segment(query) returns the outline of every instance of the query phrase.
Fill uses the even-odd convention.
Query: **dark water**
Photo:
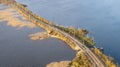
[[[106,54],[111,56],[114,57],[117,62],[120,63],[120,37],[120,6],[120,0],[24,0],[26,1],[21,0],[17,0],[17,1],[28,5],[28,8],[35,13],[41,15],[41,16],[46,18],[51,21],[55,22],[55,23],[67,26],[74,26],[78,28],[83,27],[81,28],[85,28],[89,30],[91,30],[90,31],[94,37],[96,44],[96,46],[101,47],[102,47],[106,50],[105,51]]]
[[[7,24],[3,22],[2,24],[0,21],[0,67],[45,67],[45,65],[51,63],[51,62],[67,60],[72,60],[75,56],[75,52],[68,46],[63,42],[59,40],[54,38],[50,38],[43,40],[39,40],[33,41],[29,38],[29,34],[31,34],[39,32],[43,32],[44,30],[38,27],[34,28],[31,28],[25,27],[18,30],[17,28],[9,26],[7,26]],[[5,9],[10,8],[2,5],[2,7],[0,4],[0,8]],[[15,12],[17,11],[12,11]],[[20,19],[20,16],[19,17]]]

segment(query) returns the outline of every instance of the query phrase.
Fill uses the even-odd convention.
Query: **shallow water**
[[[29,35],[32,34],[39,32],[42,32],[46,30],[40,29],[42,28],[36,26],[35,28],[27,27],[29,26],[24,26],[19,28],[19,23],[16,27],[16,24],[15,26],[9,25],[8,24],[11,20],[6,19],[8,20],[4,21],[0,21],[0,67],[44,67],[48,64],[52,62],[59,61],[68,60],[72,60],[75,56],[75,52],[68,46],[63,42],[62,41],[55,38],[50,38],[42,40],[38,40],[34,41],[30,39]],[[15,10],[11,9],[11,11],[13,14],[17,14],[18,19],[16,19],[21,21],[19,22],[30,23],[28,20],[23,19]],[[0,10],[2,10],[11,8],[4,5],[0,5]],[[18,21],[13,22],[15,23]],[[7,13],[9,14],[8,11]],[[1,13],[0,15],[2,15]],[[6,18],[8,18],[7,16]]]
[[[24,0],[26,1],[20,0],[15,0],[17,1],[27,5],[29,9],[35,13],[40,15],[55,23],[67,26],[74,26],[78,28],[83,27],[81,28],[85,28],[89,30],[90,30],[90,34],[95,37],[94,38],[96,43],[96,46],[101,47],[103,47],[106,54],[111,56],[114,57],[117,62],[120,63],[120,44],[120,40],[119,36],[120,32],[120,6],[120,0]]]

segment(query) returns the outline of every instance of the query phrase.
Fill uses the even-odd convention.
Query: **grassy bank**
[[[97,48],[93,48],[92,51],[105,63],[107,67],[117,67],[117,65],[115,63],[114,59],[112,57],[108,56],[105,55],[101,50]]]
[[[74,50],[79,50],[79,47],[78,49],[76,44],[75,46],[75,43],[70,39],[64,35],[58,32],[53,30],[53,32],[52,30],[49,34],[53,36],[54,37],[58,38],[65,42]]]
[[[56,27],[58,29],[67,33],[76,38],[82,42],[84,42],[86,46],[87,44],[88,48],[90,46],[94,46],[95,44],[92,38],[91,38],[86,35],[90,32],[87,31],[89,30],[83,29],[67,28],[56,25],[47,20],[46,19],[39,16],[33,13],[28,9],[24,6],[23,5],[16,2],[13,2],[9,4],[14,8],[22,15],[29,20],[35,24],[48,31],[48,33],[54,37],[58,38],[67,43],[72,49],[77,50],[79,49],[72,39],[69,38],[64,35],[58,31],[52,29],[50,26]],[[69,67],[73,66],[76,67],[93,67],[91,63],[88,59],[84,53],[81,53],[77,55],[69,65]],[[105,55],[105,54],[100,51],[96,49],[93,49],[93,51],[97,56],[98,54],[98,57],[102,59],[107,66],[109,67],[113,66],[111,67],[116,67],[116,64],[114,63],[113,62],[110,58],[109,60],[109,57]]]
[[[65,32],[70,34],[72,36],[76,38],[82,42],[85,42],[83,43],[89,47],[91,47],[95,45],[94,40],[86,35],[90,32],[88,30],[84,29],[80,28],[82,29],[77,29],[73,27],[70,27],[68,28],[55,25],[54,24],[55,27]]]
[[[70,62],[72,63],[69,63],[68,67],[93,67],[93,65],[90,61],[89,59],[88,61],[88,59],[85,55],[84,53],[81,53],[77,54],[77,56]]]

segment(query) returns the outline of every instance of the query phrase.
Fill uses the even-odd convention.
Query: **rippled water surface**
[[[103,47],[106,54],[111,56],[114,57],[117,62],[120,63],[120,37],[120,6],[120,0],[17,0],[17,1],[27,5],[29,9],[35,13],[40,15],[55,23],[67,26],[74,26],[79,28],[82,27],[87,29],[90,30],[90,31],[94,37],[95,41],[97,46],[102,47]]]

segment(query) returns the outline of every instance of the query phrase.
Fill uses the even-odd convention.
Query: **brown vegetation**
[[[86,43],[85,44],[85,45],[90,46],[94,46],[95,44],[93,39],[87,36],[88,32],[89,34],[88,30],[84,29],[80,28],[82,29],[77,29],[73,27],[68,28],[60,26],[54,25],[54,26],[63,31],[68,33],[72,36],[76,38],[82,42]]]
[[[101,59],[107,66],[108,67],[117,67],[115,63],[113,58],[108,56],[107,57],[104,53],[103,54],[101,50],[97,48],[93,48],[94,53],[97,55],[98,55],[99,59],[100,57]]]
[[[7,23],[7,25],[14,27],[22,28],[26,26],[30,28],[34,28],[36,25],[28,21],[27,21],[24,19],[21,20],[18,18],[19,14],[18,14],[12,11],[15,11],[11,8],[6,8],[8,9],[0,10],[0,19],[1,17],[0,22],[2,22],[6,21]]]
[[[78,49],[80,48],[76,49],[77,45],[75,45],[75,43],[70,39],[64,35],[56,31],[52,31],[48,34],[52,35],[52,36],[60,39],[67,43],[73,50],[80,50]]]
[[[36,40],[45,39],[49,37],[48,33],[46,32],[37,32],[39,33],[31,34],[29,36],[31,40]]]
[[[88,32],[87,31],[82,29],[83,30],[78,30],[70,28],[66,28],[58,26],[55,25],[50,22],[44,18],[41,17],[35,14],[34,14],[25,7],[22,5],[16,2],[14,2],[9,4],[13,7],[20,13],[25,17],[35,24],[43,28],[48,31],[49,31],[49,34],[53,35],[53,36],[58,38],[66,42],[71,48],[75,50],[76,46],[74,42],[70,39],[61,33],[57,31],[53,30],[52,29],[50,26],[53,26],[61,30],[70,34],[70,35],[74,35],[76,37],[81,40],[86,41],[85,43],[89,44],[94,45],[94,41],[91,40],[93,39],[88,38],[85,36]],[[85,55],[86,54],[82,53],[80,54],[76,57],[75,58],[69,65],[69,67],[71,66],[78,67],[93,67],[91,63]],[[102,59],[105,63],[106,65],[107,63],[108,67],[115,67],[115,65],[110,59],[109,61],[109,57],[108,57],[98,50],[95,49],[94,53],[95,52],[101,59],[102,57]]]
[[[52,62],[45,67],[68,67],[68,64],[72,61],[61,61],[59,62]]]
[[[81,53],[79,54],[73,59],[71,63],[69,63],[68,67],[93,67],[92,63],[91,63],[85,55],[84,53]]]

